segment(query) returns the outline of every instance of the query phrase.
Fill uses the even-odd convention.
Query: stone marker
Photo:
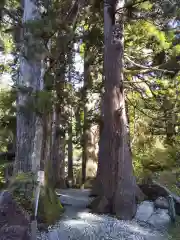
[[[0,195],[0,240],[6,240],[10,239],[15,240],[30,240],[29,230],[30,222],[30,217],[16,202],[8,191],[3,191]]]

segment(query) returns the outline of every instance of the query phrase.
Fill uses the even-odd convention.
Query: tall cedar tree
[[[103,116],[103,129],[100,137],[99,152],[99,161],[97,179],[99,186],[99,191],[101,188],[101,196],[100,201],[94,210],[104,212],[112,212],[122,219],[131,219],[134,215],[136,211],[135,192],[136,194],[136,183],[133,175],[133,171],[131,153],[129,145],[129,131],[125,105],[123,82],[123,65],[124,43],[124,32],[123,13],[117,18],[115,14],[116,9],[122,7],[122,1],[112,1],[104,1],[104,43],[105,47],[104,52],[104,76],[105,74],[104,84],[105,90],[103,98],[103,108],[102,112]]]

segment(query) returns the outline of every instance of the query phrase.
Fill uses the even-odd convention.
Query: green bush
[[[138,182],[140,182],[146,178],[153,177],[154,173],[160,173],[167,170],[172,171],[170,170],[177,166],[177,158],[176,160],[177,151],[176,147],[173,147],[164,145],[163,141],[157,138],[156,139],[152,139],[152,143],[144,144],[143,148],[138,145],[133,148],[133,162],[135,174],[138,180]]]
[[[153,174],[153,179],[160,183],[161,184],[165,186],[171,191],[176,194],[180,196],[180,188],[176,185],[179,181],[180,183],[180,169],[177,168],[175,169],[166,170],[160,173],[157,173]]]
[[[5,169],[8,168],[9,165],[12,165],[12,163],[6,162],[8,161],[4,159],[0,159],[0,189],[4,189],[6,184],[5,177]]]

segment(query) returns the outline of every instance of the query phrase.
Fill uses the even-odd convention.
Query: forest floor
[[[57,194],[60,194],[60,200],[65,207],[65,211],[63,216],[57,224],[49,228],[49,232],[47,233],[43,232],[39,233],[38,239],[43,240],[101,240],[99,239],[107,240],[111,239],[112,240],[163,240],[170,239],[165,235],[148,226],[141,226],[138,222],[134,221],[122,221],[107,215],[98,215],[90,213],[90,210],[86,208],[91,199],[89,199],[89,190],[71,189],[66,189],[64,190],[59,190]]]

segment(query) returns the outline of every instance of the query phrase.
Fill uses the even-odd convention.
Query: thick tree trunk
[[[103,195],[101,185],[102,185],[101,182],[101,174],[99,173],[102,173],[103,163],[101,163],[101,160],[98,156],[98,165],[97,169],[96,178],[94,180],[94,184],[93,184],[90,196],[91,196],[95,197],[99,195],[100,196],[102,196]],[[100,141],[103,130],[103,115],[101,111],[101,115],[99,123],[99,147],[100,145]],[[102,101],[103,103],[103,98]]]
[[[46,185],[51,185],[51,183],[52,179],[51,174],[53,174],[53,169],[51,159],[51,142],[52,124],[52,115],[51,111],[50,114],[49,112],[45,118],[44,127],[44,137],[43,142],[44,154],[41,156],[44,157],[44,162],[42,157],[41,161],[41,165],[42,167],[44,163],[45,175]]]
[[[73,149],[72,134],[72,116],[69,123],[68,132],[68,180],[72,181],[73,183]]]
[[[81,184],[83,185],[85,183],[86,179],[86,168],[88,157],[87,149],[88,147],[88,136],[87,121],[87,108],[88,107],[84,106],[84,123],[83,130],[82,149],[82,177]]]
[[[105,91],[103,101],[103,130],[100,138],[98,176],[101,185],[102,195],[98,205],[95,209],[95,211],[106,212],[111,212],[121,219],[131,219],[134,215],[136,211],[136,203],[135,199],[136,191],[136,183],[133,175],[133,171],[131,155],[129,144],[129,140],[128,125],[125,106],[123,83],[123,26],[122,15],[117,26],[115,25],[115,11],[116,7],[123,7],[122,5],[116,6],[117,0],[112,7],[111,1],[105,1],[104,6],[104,36],[105,45],[104,60],[105,82],[104,81]],[[109,14],[110,12],[114,13],[114,18],[113,14]]]
[[[64,174],[65,168],[64,164],[65,162],[65,142],[66,144],[65,137],[65,133],[63,133],[62,129],[59,129],[59,125],[64,125],[64,121],[62,119],[60,115],[63,112],[59,112],[59,107],[54,105],[53,109],[52,118],[52,131],[51,136],[50,155],[50,173],[51,183],[52,187],[64,188],[65,186],[65,172]]]
[[[91,125],[89,124],[88,113],[89,111],[88,90],[90,87],[92,83],[91,75],[90,74],[90,70],[92,58],[91,55],[90,47],[87,43],[86,46],[84,56],[84,83],[82,100],[84,105],[83,106],[84,117],[83,122],[83,126],[82,145],[82,182],[81,180],[82,185],[84,184],[86,180],[88,168],[87,170],[88,163],[92,165],[90,161],[94,162],[96,157],[95,156],[95,148],[93,145],[92,141],[93,141],[91,129]]]
[[[62,54],[57,67],[56,77],[54,87],[55,93],[55,101],[53,107],[53,114],[52,129],[53,129],[52,133],[51,158],[53,171],[52,176],[53,181],[53,185],[60,188],[64,188],[65,186],[65,175],[64,171],[65,151],[65,124],[64,115],[65,117],[64,108],[64,100],[63,95],[64,91],[65,73],[65,56],[66,55]]]
[[[168,146],[173,146],[174,143],[175,131],[176,116],[173,110],[174,110],[174,106],[172,102],[168,99],[165,96],[163,104],[164,113],[164,116],[166,120],[165,119],[166,133],[166,144],[170,145]]]
[[[88,138],[87,134],[88,128],[87,123],[88,119],[87,116],[88,118],[87,97],[87,93],[89,78],[89,65],[87,51],[88,46],[85,47],[84,58],[84,83],[82,95],[83,107],[84,116],[83,123],[83,127],[82,144],[82,177],[81,182],[82,186],[85,182],[86,178],[86,172],[87,156]]]
[[[59,135],[58,131],[60,122],[59,119],[59,115],[56,106],[56,104],[53,104],[53,108],[47,119],[46,130],[46,141],[44,142],[45,152],[45,157],[44,155],[45,160],[46,178],[47,182],[46,184],[53,189],[57,187],[63,187],[65,186],[64,173],[64,164],[62,167],[64,156],[62,152],[64,153],[65,145],[63,141],[63,145],[62,147],[61,135]]]
[[[47,123],[48,117],[44,115],[42,120],[43,122],[42,129],[43,127],[43,135],[42,140],[43,138],[42,142],[41,153],[40,166],[40,170],[44,170],[46,161],[46,158],[48,154],[47,153],[47,145],[48,133],[47,135],[48,129],[47,130],[48,126]]]
[[[41,154],[42,156],[43,146],[43,136],[44,138],[43,129],[43,118],[39,116],[36,113],[35,119],[36,117],[35,124],[35,131],[34,144],[32,158],[32,171],[35,172],[36,172],[41,169],[40,168],[41,163],[43,160]],[[44,71],[43,73],[44,68],[44,64],[42,60],[41,73],[41,75],[39,81],[39,85],[37,88],[38,91],[42,91],[44,88],[44,81],[43,76],[44,78]],[[44,170],[42,167],[41,170]]]
[[[38,59],[34,50],[28,44],[28,42],[31,44],[35,42],[35,39],[33,38],[33,34],[29,29],[25,29],[22,37],[23,39],[25,35],[29,37],[29,41],[25,41],[23,47],[20,65],[20,72],[19,77],[17,83],[19,90],[17,97],[17,125],[16,150],[15,169],[15,173],[19,171],[25,172],[37,169],[40,164],[40,152],[42,137],[42,126],[40,118],[36,114],[31,107],[27,107],[27,103],[35,101],[33,100],[32,93],[37,91],[42,90],[43,84],[43,74],[42,70],[43,66],[43,59],[38,55]],[[40,16],[39,11],[36,5],[30,0],[24,0],[24,6],[23,23],[33,20],[38,20]]]
[[[56,155],[57,157],[56,150],[57,146],[56,145],[57,143],[56,138],[57,120],[57,115],[55,103],[53,103],[52,113],[51,124],[50,141],[50,156],[48,166],[48,175],[49,185],[53,188],[55,188],[56,183],[56,179],[57,173],[56,175],[57,167],[57,162]]]
[[[66,144],[65,131],[63,134],[59,135],[59,139],[58,144],[59,146],[58,151],[59,149],[57,161],[58,163],[58,177],[57,181],[58,187],[62,188],[66,188],[67,186],[66,187],[65,174],[65,150]]]
[[[69,115],[68,132],[68,179],[73,185],[74,183],[73,164],[73,130],[72,126],[73,116],[73,112],[72,101],[71,104],[69,107]],[[68,80],[69,84],[72,84],[73,78],[72,80],[73,66],[73,55],[72,50],[73,46],[72,45],[68,54]],[[73,97],[70,91],[70,96],[73,100]]]
[[[59,112],[60,110],[58,106],[57,105],[56,114],[57,115],[56,122],[56,130],[55,143],[53,155],[53,162],[54,178],[55,186],[59,188],[64,188],[66,187],[65,180],[65,147],[66,143],[65,138],[65,132],[64,130],[59,128],[59,125],[64,126],[65,123],[64,122],[61,116],[62,112],[63,111]]]

